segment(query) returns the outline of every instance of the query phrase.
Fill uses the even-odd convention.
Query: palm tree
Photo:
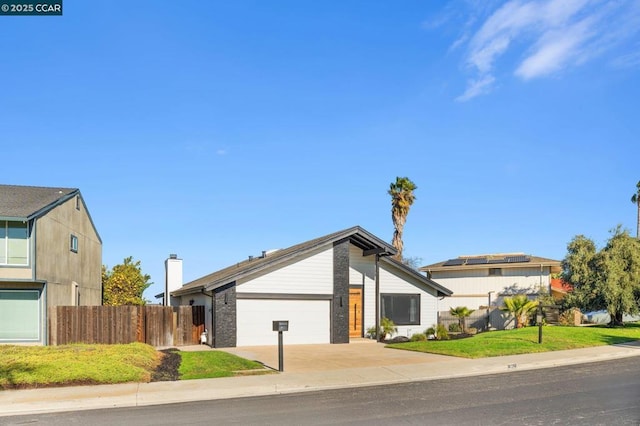
[[[522,294],[511,297],[506,297],[504,300],[504,305],[499,309],[509,312],[514,315],[516,323],[516,328],[520,328],[525,326],[529,316],[538,306],[538,301],[530,300],[525,294]]]
[[[390,184],[390,188],[387,194],[391,195],[392,214],[392,218],[395,230],[393,236],[392,244],[397,250],[396,259],[402,260],[403,243],[402,238],[403,230],[409,210],[415,199],[413,191],[418,188],[408,177],[397,177],[395,182]]]
[[[450,308],[450,314],[453,316],[458,318],[459,324],[462,332],[465,333],[466,331],[466,323],[465,319],[471,315],[475,310],[471,310],[464,306],[459,306],[455,308]]]
[[[631,198],[632,203],[637,205],[638,212],[637,213],[637,234],[636,238],[640,239],[640,182],[639,180],[636,186],[636,191]]]

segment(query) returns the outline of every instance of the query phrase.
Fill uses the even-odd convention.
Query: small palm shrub
[[[438,340],[449,340],[450,337],[446,327],[441,324],[436,325],[438,326],[433,326],[428,328],[425,332],[425,336],[429,336],[433,335]]]
[[[386,336],[390,336],[397,332],[397,327],[393,321],[388,318],[384,317],[380,322],[380,326],[383,338],[386,338]]]

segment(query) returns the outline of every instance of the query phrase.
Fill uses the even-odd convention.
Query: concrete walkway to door
[[[385,345],[370,339],[351,339],[350,344],[317,344],[295,345],[284,345],[284,371],[288,372],[299,373],[347,369],[354,368],[393,366],[413,364],[438,363],[457,360],[455,358],[446,356],[399,350],[385,349]],[[252,347],[226,348],[218,349],[244,358],[257,361],[274,370],[278,370],[278,346],[254,346]]]

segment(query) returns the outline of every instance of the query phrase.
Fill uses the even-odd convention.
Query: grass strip
[[[640,323],[630,323],[622,327],[613,328],[605,326],[573,327],[557,326],[543,326],[543,344],[538,344],[538,327],[528,327],[519,329],[487,332],[478,334],[470,338],[442,341],[427,341],[390,344],[386,347],[467,358],[479,358],[574,349],[623,343],[640,339]]]
[[[238,375],[238,372],[242,371],[260,374],[268,373],[269,371],[264,369],[263,365],[257,362],[248,360],[223,351],[208,351],[186,352],[179,352],[182,359],[179,369],[181,380],[227,377]]]

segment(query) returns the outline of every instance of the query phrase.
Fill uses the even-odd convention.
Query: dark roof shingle
[[[30,218],[41,211],[45,211],[54,206],[58,203],[72,196],[80,190],[76,188],[40,187],[30,186],[0,185],[0,217],[11,218]]]

